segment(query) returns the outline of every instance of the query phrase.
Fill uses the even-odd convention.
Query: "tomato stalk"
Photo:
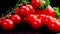
[[[4,17],[9,17],[7,16],[15,11],[13,9],[17,7],[19,7],[19,3],[18,5],[19,1],[21,3],[20,1],[22,0],[19,0],[16,4],[12,10],[12,7],[8,12],[8,14]]]
[[[28,0],[23,0],[21,1],[25,4],[29,4],[31,2]]]

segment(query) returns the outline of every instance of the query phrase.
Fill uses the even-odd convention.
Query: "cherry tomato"
[[[28,23],[29,24],[33,23],[31,21],[36,19],[38,17],[33,14],[32,14],[30,15],[26,18]]]
[[[32,25],[31,23],[33,29],[39,29],[42,25],[41,19],[34,19],[36,20],[32,21]]]
[[[14,26],[14,24],[12,20],[8,19],[4,19],[6,18],[2,19],[1,24],[2,29],[7,30],[11,30]]]
[[[48,26],[49,21],[52,19],[53,19],[53,17],[48,15],[47,15],[45,19],[44,25]]]
[[[14,9],[15,14],[19,14],[19,8],[15,8],[17,9]]]
[[[32,14],[30,15],[26,18],[26,19],[29,24],[31,24],[31,20],[34,20],[39,18],[37,16],[39,15]]]
[[[15,14],[16,15],[11,14],[10,16],[9,14],[9,19],[10,19],[14,22],[16,23],[14,24],[19,24],[21,21],[21,17],[19,15]]]
[[[37,28],[41,27],[42,23],[40,18],[39,20],[37,16],[39,15],[37,15],[32,14],[27,18],[28,24],[30,24],[31,25],[33,29],[39,29]]]
[[[44,9],[40,10],[41,9],[37,9],[36,11],[38,14],[42,14],[49,15],[53,17],[56,17],[56,15],[52,7],[50,5]]]
[[[42,20],[44,26],[46,23],[46,19],[47,21],[46,15],[42,14],[41,14],[37,17]],[[45,23],[45,24],[44,25],[44,23]]]
[[[30,10],[30,14],[35,14],[35,10],[34,10],[33,6],[28,4],[27,6]]]
[[[46,15],[43,21],[43,24],[47,26],[48,26],[49,21],[52,19],[57,19],[52,17],[53,16]]]
[[[59,21],[58,21],[54,18],[50,20],[48,24],[49,29],[54,32],[58,32],[59,31],[59,27],[58,24],[59,26]]]
[[[21,6],[19,10],[20,10],[19,13],[20,16],[25,17],[29,16],[30,14],[30,9],[26,6]]]
[[[38,0],[31,0],[30,4],[35,8],[36,8],[40,5],[40,1]]]
[[[59,23],[58,27],[59,25],[59,31],[60,29],[60,16],[57,20],[59,21],[58,25]]]

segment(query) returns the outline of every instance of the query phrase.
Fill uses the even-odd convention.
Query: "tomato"
[[[41,19],[34,19],[36,20],[32,21],[32,25],[31,23],[33,29],[39,29],[42,25]]]
[[[58,27],[59,25],[59,31],[60,29],[60,16],[57,20],[59,21],[58,25],[59,23]]]
[[[36,11],[38,14],[42,14],[49,15],[53,17],[56,17],[56,15],[52,7],[50,5],[44,9],[40,10],[41,9],[37,9]]]
[[[15,13],[21,16],[22,17],[26,17],[30,15],[31,14],[35,14],[35,11],[32,5],[28,4],[26,5],[24,5],[19,8],[15,9]]]
[[[15,8],[17,9],[14,9],[15,14],[19,14],[19,8]]]
[[[19,24],[21,21],[21,17],[19,15],[15,14],[16,15],[10,14],[9,16],[9,20],[10,19],[14,22],[16,23],[14,24]]]
[[[40,18],[39,20],[37,16],[39,15],[36,15],[32,14],[27,18],[28,24],[30,24],[31,25],[33,29],[37,29],[42,26],[42,23]]]
[[[12,20],[3,18],[1,22],[1,25],[2,29],[7,30],[11,30],[14,26],[14,24]]]
[[[54,32],[58,32],[59,31],[59,27],[58,24],[59,26],[59,21],[58,21],[54,18],[50,20],[48,24],[49,29]]]
[[[52,17],[53,16],[46,15],[43,21],[43,24],[47,26],[48,26],[49,21],[51,21],[51,19],[57,19]]]
[[[45,19],[44,25],[45,24],[47,27],[49,22],[52,18],[53,20],[53,17],[48,15],[47,15]],[[55,19],[55,18],[54,17],[54,19]]]
[[[40,1],[38,0],[31,0],[30,4],[35,8],[39,7],[40,3]]]
[[[33,6],[28,4],[27,6],[30,10],[30,14],[35,14],[35,10],[34,10]]]
[[[20,16],[25,17],[29,16],[30,14],[30,9],[26,6],[21,6],[19,10],[20,10],[19,13]]]
[[[37,16],[33,14],[30,15],[26,18],[28,23],[29,24],[33,23],[30,21],[34,21],[36,18],[37,20]]]
[[[47,25],[46,21],[47,23],[46,19],[47,21],[46,15],[42,14],[41,14],[37,17],[42,20],[44,26],[46,23]]]

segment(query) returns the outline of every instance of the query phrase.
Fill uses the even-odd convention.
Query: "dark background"
[[[13,29],[9,31],[4,31],[0,26],[0,33],[8,33],[12,34],[17,33],[21,33],[26,34],[24,33],[29,34],[27,33],[34,34],[40,34],[38,33],[45,34],[56,34],[56,32],[54,32],[50,31],[47,27],[43,26],[41,29],[37,30],[32,29],[30,25],[23,23],[24,24],[20,23],[22,24],[16,25],[15,26]],[[18,0],[0,0],[0,16],[2,12],[3,13],[7,13],[5,12],[8,11],[11,7],[15,7],[14,6]],[[52,8],[54,6],[55,6],[60,8],[60,0],[50,0]],[[57,33],[59,33],[58,31]]]

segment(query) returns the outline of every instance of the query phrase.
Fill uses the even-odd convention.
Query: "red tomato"
[[[46,15],[42,14],[41,14],[37,17],[42,20],[44,26],[46,23],[46,18],[47,20]],[[44,23],[45,23],[45,24],[44,25]]]
[[[48,25],[48,24],[51,19],[53,19],[53,17],[48,15],[47,15],[45,19],[44,25],[45,24],[47,27]]]
[[[35,11],[32,5],[27,5],[27,6],[30,10],[30,14],[35,14]]]
[[[35,8],[36,8],[40,5],[40,1],[38,0],[31,0],[30,4]]]
[[[9,14],[9,19],[10,19],[14,22],[16,23],[14,24],[19,24],[21,21],[21,17],[19,15],[15,14],[16,15],[11,14],[10,16]]]
[[[31,28],[38,29],[40,26],[41,28],[42,23],[40,18],[39,20],[37,16],[39,15],[35,15],[31,14],[27,19],[28,23],[29,24],[33,27]]]
[[[28,23],[29,24],[33,23],[30,21],[34,20],[33,21],[38,18],[37,17],[37,16],[33,14],[30,15],[26,18]]]
[[[34,19],[36,20],[32,21],[32,25],[31,23],[33,29],[39,29],[42,25],[41,19]]]
[[[52,17],[53,16],[46,15],[46,17],[44,19],[43,24],[47,26],[48,26],[49,21],[52,19],[57,19]]]
[[[59,27],[58,24],[59,26],[59,21],[57,21],[54,17],[53,20],[52,18],[50,22],[49,20],[48,26],[51,31],[58,32],[59,31]]]
[[[4,19],[6,18],[2,19],[1,24],[2,29],[7,30],[11,30],[14,26],[14,24],[12,20],[8,19]]]
[[[30,14],[30,9],[26,6],[21,6],[19,10],[20,10],[19,13],[20,16],[25,17],[29,16]]]
[[[14,12],[17,14],[19,14],[19,8],[15,8],[17,9],[14,9]]]
[[[21,16],[22,17],[26,17],[30,15],[31,14],[35,14],[35,10],[33,9],[32,5],[29,5],[29,4],[25,6],[24,5],[19,8],[15,9],[15,13]]]
[[[52,7],[49,5],[49,6],[42,10],[38,9],[36,11],[38,14],[42,14],[49,15],[53,17],[56,17],[56,15]]]
[[[60,18],[56,19],[58,20],[58,24],[59,28],[58,28],[60,32]]]

